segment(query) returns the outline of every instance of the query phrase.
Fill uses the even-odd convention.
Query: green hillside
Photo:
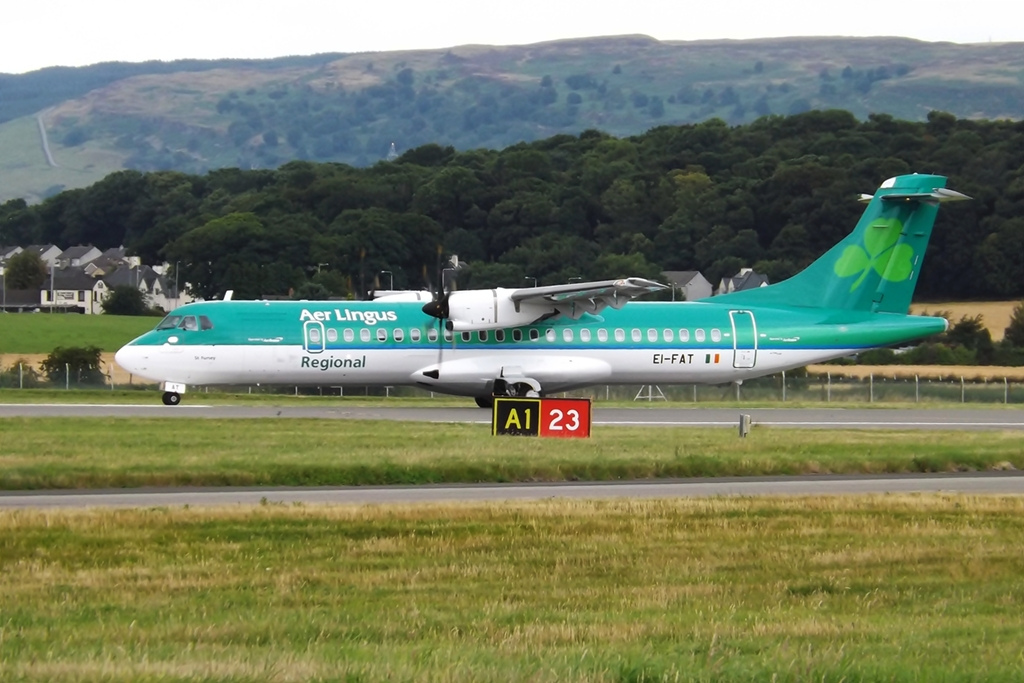
[[[393,142],[398,153],[431,142],[461,149],[500,147],[593,128],[621,136],[638,134],[658,125],[692,123],[717,118],[735,126],[771,114],[789,115],[813,109],[845,109],[861,119],[880,111],[904,120],[924,120],[933,109],[976,120],[1024,117],[1024,89],[1018,64],[1024,56],[1024,44],[957,45],[892,38],[804,38],[740,41],[661,42],[639,35],[504,47],[465,46],[442,50],[334,55],[276,60],[136,65],[122,77],[83,70],[93,89],[74,85],[75,70],[62,71],[61,90],[72,95],[60,101],[29,100],[47,106],[44,118],[58,169],[49,168],[39,152],[39,138],[20,117],[0,126],[0,158],[19,158],[17,169],[1,166],[0,201],[19,196],[34,200],[65,188],[85,186],[115,168],[202,173],[219,167],[275,168],[290,160],[336,161],[363,167],[386,157]],[[0,87],[17,101],[20,93],[34,93],[32,78],[53,77],[48,71],[21,76],[14,89],[2,75]],[[21,111],[8,100],[0,115]]]

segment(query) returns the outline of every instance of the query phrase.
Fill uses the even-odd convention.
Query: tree
[[[141,316],[150,314],[145,295],[138,289],[130,285],[121,285],[113,288],[101,305],[104,313],[112,315]]]
[[[47,268],[39,254],[33,251],[23,251],[9,259],[5,273],[6,285],[7,289],[18,289],[25,290],[40,289],[47,276]]]
[[[1009,326],[1004,330],[1004,340],[1008,343],[1015,347],[1024,349],[1024,300],[1013,309]]]

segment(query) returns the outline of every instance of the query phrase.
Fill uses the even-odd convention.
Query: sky
[[[332,52],[354,52],[441,48],[467,44],[515,45],[578,37],[643,34],[662,40],[743,39],[797,36],[896,36],[963,43],[1024,41],[1024,4],[1013,0],[898,0],[843,3],[824,0],[544,0],[358,0],[293,0],[265,3],[248,0],[180,0],[145,2],[138,0],[50,0],[44,3],[10,2],[0,16],[0,73],[21,73],[51,66],[81,66],[100,62],[224,58],[264,58]]]

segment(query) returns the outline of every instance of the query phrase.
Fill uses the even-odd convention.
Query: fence
[[[872,375],[862,379],[842,376],[781,373],[736,384],[714,385],[693,385],[595,386],[570,392],[572,396],[589,397],[597,401],[633,401],[637,403],[671,402],[692,404],[730,402],[873,403],[947,403],[1024,404],[1024,379],[971,380],[960,377],[931,378]],[[21,389],[44,388],[68,390],[97,389],[156,389],[153,384],[135,382],[115,384],[112,377],[95,368],[76,371],[69,368],[51,379],[42,376],[33,365],[19,363],[0,372],[0,389]],[[426,397],[428,392],[410,387],[362,386],[238,386],[212,388],[192,387],[189,391],[209,393],[280,394],[356,397]],[[440,398],[444,394],[428,394]]]

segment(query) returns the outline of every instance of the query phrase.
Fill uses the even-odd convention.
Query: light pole
[[[386,270],[381,270],[380,273],[382,275],[387,274],[389,277],[389,291],[394,291],[393,280],[393,275],[392,271]]]
[[[532,287],[536,287],[537,285],[537,279],[536,277],[528,276],[524,276],[523,280],[531,280],[532,282]]]
[[[325,262],[323,263],[318,263],[317,266],[317,274],[319,275],[322,267],[329,266],[330,264]]]
[[[174,270],[174,282],[175,304],[175,309],[180,306],[180,297],[178,287],[178,277],[179,261],[176,260]]]

